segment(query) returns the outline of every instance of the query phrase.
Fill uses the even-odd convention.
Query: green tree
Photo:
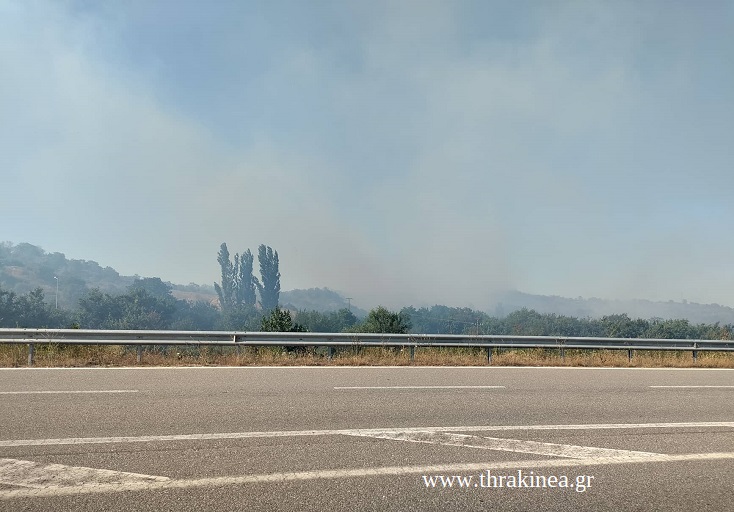
[[[177,307],[177,301],[171,296],[154,296],[144,289],[133,289],[127,294],[112,298],[119,305],[122,315],[112,321],[112,328],[121,329],[135,329],[164,330],[169,328]]]
[[[17,322],[20,310],[20,307],[18,303],[17,296],[13,291],[4,290],[0,287],[0,327],[16,327]]]
[[[325,312],[313,311],[298,311],[296,315],[295,320],[305,327],[309,332],[336,333],[345,331],[357,323],[357,318],[348,308],[343,308],[337,311]]]
[[[330,318],[333,318],[333,331],[330,332],[342,332],[354,326],[358,320],[354,313],[348,308],[343,308],[335,312],[330,313]]]
[[[22,296],[11,291],[7,291],[0,288],[0,327],[41,328],[61,328],[67,326],[71,320],[69,313],[64,310],[55,308],[46,302],[43,289],[39,287]]]
[[[403,312],[400,313],[392,312],[381,306],[371,310],[365,320],[360,324],[357,325],[352,329],[358,332],[373,333],[387,333],[406,334],[411,328],[411,322],[409,317]]]
[[[263,316],[261,323],[261,331],[266,332],[305,332],[305,328],[299,324],[293,322],[290,312],[281,308],[276,306],[270,313],[269,315]]]
[[[633,320],[626,314],[615,314],[611,315],[606,315],[596,322],[603,327],[603,336],[614,338],[636,338],[643,337],[645,332],[649,329],[649,322],[639,319]]]
[[[301,325],[293,322],[290,312],[281,308],[276,306],[270,313],[262,318],[261,325],[261,331],[266,332],[304,332],[307,330]],[[300,346],[285,346],[286,352],[293,352],[306,353],[306,347]]]
[[[256,303],[256,294],[255,290],[258,283],[257,279],[253,276],[253,265],[254,257],[249,249],[241,255],[236,253],[232,263],[226,243],[222,243],[218,256],[218,260],[221,270],[221,283],[214,284],[219,300],[221,309],[224,312],[243,305],[253,307]],[[277,252],[276,254],[276,269],[277,267]]]
[[[696,338],[696,328],[690,325],[689,321],[685,319],[668,320],[656,319],[652,319],[647,330],[644,334],[646,338],[669,339],[687,339]]]
[[[230,259],[230,255],[226,243],[222,243],[218,255],[218,260],[221,270],[221,285],[214,282],[214,286],[219,299],[220,306],[223,312],[230,309],[233,303],[233,296],[235,277],[234,266]]]
[[[45,301],[43,290],[39,287],[29,293],[21,297],[19,301],[20,308],[19,322],[18,320],[19,327],[49,327],[53,322],[51,309]]]
[[[134,282],[128,288],[128,292],[139,290],[144,290],[154,297],[170,297],[172,288],[170,284],[164,283],[159,277],[154,277],[152,278],[136,278]]]
[[[260,328],[261,312],[251,305],[237,305],[226,311],[221,312],[219,318],[215,323],[215,330],[238,331],[255,331]]]
[[[260,301],[263,311],[270,311],[279,306],[280,284],[279,260],[278,253],[268,246],[260,245],[258,249],[258,259],[260,268],[261,280],[255,279],[255,284],[258,290],[260,297]]]
[[[127,294],[114,296],[102,292],[97,289],[93,289],[79,301],[79,309],[77,315],[79,325],[84,328],[99,329],[151,329],[160,330],[169,329],[179,309],[185,305],[185,301],[180,301],[169,295],[153,295],[145,289],[133,285]]]
[[[112,324],[123,316],[122,303],[109,295],[100,291],[99,289],[95,288],[79,299],[79,308],[77,313],[79,325],[83,328],[88,329],[110,329]]]
[[[187,301],[178,301],[179,305],[171,324],[171,328],[175,330],[206,330],[204,331],[216,330],[216,325],[221,315],[219,309],[209,302],[201,300],[195,302]]]
[[[539,336],[548,335],[548,315],[544,315],[534,310],[524,309],[514,311],[505,317],[504,321],[506,328],[506,333],[512,335]]]
[[[254,257],[249,249],[240,256],[235,255],[234,273],[235,281],[235,299],[237,304],[252,305],[253,307],[256,303],[256,280],[253,274],[253,267]]]

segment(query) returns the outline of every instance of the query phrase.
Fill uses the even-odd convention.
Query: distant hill
[[[671,301],[663,302],[644,300],[610,300],[595,298],[586,299],[582,298],[575,299],[556,296],[533,295],[515,291],[504,293],[494,312],[488,312],[497,316],[502,316],[523,308],[531,309],[540,313],[553,314],[582,318],[598,318],[608,315],[625,313],[632,318],[650,319],[655,318],[666,319],[686,319],[695,324],[703,323],[712,324],[718,322],[722,324],[734,324],[734,308],[716,304],[701,304],[684,301],[680,302]]]
[[[177,299],[193,302],[203,301],[213,304],[218,305],[218,297],[214,288],[212,285],[200,285],[192,283],[188,285],[179,285],[168,283],[172,288],[171,294]]]
[[[48,253],[39,247],[26,243],[15,245],[9,242],[2,242],[0,246],[0,287],[18,294],[24,294],[41,287],[49,303],[55,300],[58,277],[59,294],[58,298],[60,307],[70,309],[74,308],[80,298],[93,288],[97,288],[106,293],[123,293],[129,285],[134,282],[135,276],[122,276],[110,267],[103,267],[93,261],[67,259],[63,253]]]

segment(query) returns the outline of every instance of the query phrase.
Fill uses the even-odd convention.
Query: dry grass
[[[280,348],[226,347],[146,347],[139,364],[135,347],[111,346],[61,346],[52,344],[37,346],[35,353],[35,367],[135,366],[197,366],[201,365],[224,366],[281,365],[296,366],[315,365],[350,366],[484,366],[488,365],[486,350],[467,348],[422,348],[415,350],[415,359],[411,362],[409,349],[369,348],[339,349],[331,359],[324,348],[287,352]],[[626,351],[597,350],[567,350],[562,358],[557,350],[539,349],[509,350],[493,350],[491,366],[637,367],[671,367],[734,368],[734,353],[699,352],[697,360],[693,361],[692,352],[636,351],[630,361]],[[28,350],[26,345],[1,345],[0,350],[0,367],[22,367],[27,365]]]

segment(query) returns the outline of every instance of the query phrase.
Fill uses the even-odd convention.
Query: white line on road
[[[680,423],[604,424],[535,425],[465,426],[423,427],[404,427],[361,429],[312,430],[290,431],[272,431],[225,433],[210,433],[166,435],[75,438],[30,439],[22,440],[0,440],[0,447],[38,446],[92,444],[105,444],[178,441],[198,441],[232,439],[341,435],[365,436],[399,432],[464,432],[497,431],[552,430],[589,430],[612,429],[681,428],[734,428],[734,422],[684,422]]]
[[[332,388],[336,390],[425,390],[452,389],[502,389],[506,386],[492,385],[450,385],[440,386],[435,386],[339,386]]]
[[[104,394],[133,393],[139,392],[139,390],[70,390],[66,391],[44,390],[42,391],[1,391],[0,395],[18,395],[41,394]]]
[[[561,444],[502,438],[473,436],[453,433],[431,432],[397,432],[366,435],[366,437],[422,443],[513,452],[580,459],[599,458],[629,458],[659,456],[655,453]]]
[[[682,388],[730,388],[734,389],[734,385],[653,385],[649,388],[658,388],[656,389],[665,388],[671,388],[675,389]]]
[[[647,457],[583,459],[561,459],[448,464],[421,466],[381,467],[263,474],[196,479],[143,482],[132,482],[121,484],[80,485],[73,487],[52,487],[40,489],[25,489],[0,491],[0,500],[21,499],[67,495],[77,495],[99,493],[218,487],[233,485],[277,483],[300,481],[389,476],[402,476],[443,473],[470,472],[491,470],[531,468],[535,469],[560,467],[561,468],[632,463],[703,461],[734,459],[734,452],[674,455],[658,455]]]

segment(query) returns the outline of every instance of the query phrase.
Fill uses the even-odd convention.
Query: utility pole
[[[348,302],[348,308],[351,313],[351,302],[352,298],[351,297],[347,297],[345,298]]]
[[[58,300],[59,284],[59,280],[57,276],[53,276],[56,281],[56,286],[55,305],[55,309],[58,309]]]

